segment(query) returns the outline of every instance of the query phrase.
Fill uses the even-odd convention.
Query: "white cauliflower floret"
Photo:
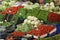
[[[38,23],[37,21],[33,24],[38,25],[39,21]]]
[[[37,27],[38,24],[40,24],[40,21],[38,20],[39,19],[33,16],[28,16],[27,19],[25,19],[23,24],[27,24],[25,23],[33,25],[35,27]]]
[[[34,21],[38,20],[35,16]]]
[[[36,27],[37,27],[37,25],[33,26]]]
[[[52,1],[50,4],[50,9],[56,8],[55,7],[53,2]]]
[[[49,9],[49,3],[47,3],[44,5],[44,9],[47,10]]]
[[[34,20],[34,17],[32,16],[28,16],[27,19],[32,20]]]
[[[34,19],[33,15],[30,20],[34,20]]]
[[[54,5],[54,2],[51,2],[50,5]]]
[[[49,3],[44,4],[47,6],[49,6]]]
[[[39,19],[38,22],[40,23]]]
[[[25,19],[24,22],[25,23],[29,20]]]
[[[30,20],[31,16],[29,16],[26,18]]]
[[[36,22],[32,21],[31,20],[31,24],[34,24]]]
[[[31,20],[28,20],[27,23],[30,24],[31,22]]]

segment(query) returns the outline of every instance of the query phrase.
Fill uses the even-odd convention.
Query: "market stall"
[[[60,38],[60,9],[59,5],[55,5],[55,4],[52,0],[48,1],[42,1],[42,2],[41,4],[41,0],[40,0],[40,4],[35,2],[36,3],[33,3],[28,0],[23,1],[21,0],[20,1],[14,0],[5,0],[1,2],[0,9],[0,39],[3,40],[1,39],[6,40],[59,40]],[[46,3],[43,3],[44,2]]]

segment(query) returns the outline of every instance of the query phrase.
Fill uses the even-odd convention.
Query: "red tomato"
[[[25,33],[23,32],[17,31],[19,32],[14,32],[11,34],[17,37],[20,37],[25,35]]]
[[[16,14],[20,8],[24,8],[25,7],[20,5],[16,7],[10,7],[3,11],[2,14]]]

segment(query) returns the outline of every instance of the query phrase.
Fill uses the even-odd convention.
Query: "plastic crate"
[[[60,34],[60,24],[57,24],[56,27],[57,29],[56,33],[59,34]]]

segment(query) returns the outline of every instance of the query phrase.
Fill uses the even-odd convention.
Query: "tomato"
[[[19,6],[15,7],[10,7],[3,11],[2,14],[16,14],[20,8],[24,8],[24,6]]]
[[[25,33],[24,32],[16,31],[18,32],[14,32],[11,34],[17,37],[20,37],[25,35]]]

